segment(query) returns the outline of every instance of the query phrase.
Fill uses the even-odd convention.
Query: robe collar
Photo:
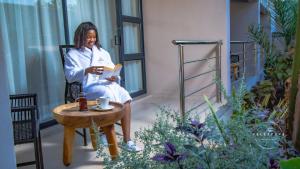
[[[100,53],[102,53],[101,48],[99,50],[95,44],[92,48],[92,50],[86,47],[82,48],[81,51],[83,55],[90,59],[91,63],[90,61],[90,65],[97,65],[95,64],[99,61],[104,61],[105,59],[104,55],[102,54]]]
[[[81,53],[86,56],[90,58],[94,55],[98,55],[101,51],[101,47],[99,50],[95,44],[92,48],[92,50],[86,47],[80,49]]]

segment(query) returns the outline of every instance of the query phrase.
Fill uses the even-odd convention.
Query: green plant
[[[297,91],[299,91],[299,89],[297,89],[297,83],[299,83],[298,81],[300,69],[300,31],[299,33],[300,25],[300,16],[298,16],[297,25],[296,45],[296,50],[294,59],[293,63],[292,80],[290,93],[289,112],[287,122],[288,134],[291,135],[293,131],[293,134],[295,138],[293,138],[295,141],[295,145],[298,150],[300,150],[300,128],[300,124],[293,124],[293,120],[295,111],[296,99]],[[300,14],[300,4],[298,4],[298,14]],[[293,127],[293,126],[296,126],[294,130]]]
[[[292,74],[292,67],[294,51],[293,46],[295,46],[295,38],[297,15],[297,7],[298,1],[294,0],[270,0],[271,3],[270,8],[271,12],[270,13],[272,18],[276,24],[276,35],[284,38],[285,43],[279,45],[284,45],[283,51],[278,50],[277,46],[275,46],[268,36],[268,34],[264,31],[263,27],[256,27],[252,25],[249,28],[250,39],[258,43],[264,52],[266,59],[264,67],[265,79],[268,81],[272,82],[272,85],[276,93],[270,93],[270,96],[263,96],[263,98],[259,97],[259,93],[265,93],[260,87],[266,89],[263,84],[260,84],[256,87],[257,91],[255,91],[254,95],[249,95],[249,100],[253,96],[256,98],[249,101],[254,101],[258,104],[265,104],[266,102],[270,103],[266,106],[272,109],[273,105],[277,105],[279,101],[283,99],[284,95],[284,83]],[[267,89],[271,89],[270,85]]]
[[[283,37],[284,37],[286,48],[288,47],[294,38],[296,33],[297,12],[297,5],[298,1],[296,0],[271,0],[271,4],[272,4],[270,9],[272,14],[271,16],[274,21],[275,19],[277,34],[278,34]]]
[[[246,108],[248,108],[248,109],[254,106],[264,108],[270,108],[277,104],[274,103],[277,103],[276,91],[274,87],[272,82],[269,80],[265,80],[261,81],[255,86],[251,89],[251,92],[248,92],[246,93],[244,98],[245,102],[244,101]]]
[[[167,108],[161,108],[157,114],[157,118],[152,127],[143,129],[136,133],[136,138],[145,146],[143,151],[138,153],[122,150],[118,158],[112,161],[104,154],[104,159],[105,168],[123,168],[138,169],[142,168],[169,169],[179,168],[194,169],[236,169],[241,168],[245,169],[260,168],[269,168],[269,155],[279,150],[279,142],[282,138],[278,135],[265,135],[264,133],[275,131],[272,125],[267,122],[259,122],[254,125],[248,122],[257,117],[243,108],[243,96],[245,92],[245,86],[241,86],[236,92],[234,96],[224,96],[230,100],[230,105],[235,107],[236,114],[229,121],[225,122],[219,118],[210,102],[206,99],[210,109],[210,113],[203,124],[199,121],[201,113],[188,113],[186,118],[182,119],[178,113]]]
[[[281,86],[283,85],[285,80],[289,77],[291,76],[291,67],[293,58],[292,57],[288,52],[284,53],[284,51],[277,51],[275,46],[271,43],[269,38],[266,33],[262,27],[254,27],[252,24],[249,28],[250,38],[260,45],[265,53],[266,60],[265,62],[264,69],[265,77],[266,79],[270,79],[273,83],[277,83]]]
[[[298,169],[300,165],[300,158],[298,157],[299,158],[294,158],[287,160],[281,160],[280,163],[280,168],[283,169]]]

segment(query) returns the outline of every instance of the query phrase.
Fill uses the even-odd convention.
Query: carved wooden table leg
[[[115,159],[118,155],[117,141],[115,132],[114,128],[114,124],[113,124],[111,125],[110,125],[103,127],[103,130],[107,137],[107,142],[108,140],[110,154],[112,159]]]
[[[71,165],[70,164],[72,160],[73,143],[74,140],[75,130],[74,128],[68,127],[65,126],[64,129],[64,136],[63,153],[63,162],[65,166]]]
[[[96,138],[94,129],[91,127],[89,128],[90,132],[90,135],[93,148],[95,151],[97,148],[97,144],[96,146],[97,142],[96,144]]]

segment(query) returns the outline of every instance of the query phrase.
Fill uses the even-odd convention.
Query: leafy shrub
[[[209,102],[210,113],[203,124],[199,121],[201,113],[197,114],[187,114],[186,118],[181,118],[176,111],[163,107],[157,114],[157,119],[151,128],[142,129],[136,133],[136,139],[144,145],[144,150],[139,153],[122,150],[118,158],[111,161],[109,155],[103,152],[99,154],[104,160],[105,168],[120,169],[118,168],[146,169],[150,168],[161,169],[175,168],[198,169],[248,169],[258,168],[260,169],[267,168],[274,164],[270,162],[270,155],[279,151],[279,142],[283,138],[274,132],[276,131],[270,123],[261,121],[254,124],[249,122],[257,117],[243,108],[243,97],[245,88],[241,87],[233,97],[227,97],[231,106],[235,106],[235,115],[228,121],[223,121],[217,117],[217,114]]]
[[[273,33],[278,37],[282,37],[285,43],[279,45],[284,47],[283,51],[277,50],[281,48],[277,46],[271,40],[268,35],[269,34],[264,31],[263,27],[256,27],[252,25],[249,28],[250,39],[258,43],[264,52],[266,60],[265,59],[264,67],[265,79],[272,82],[273,87],[276,92],[274,96],[270,97],[269,107],[272,107],[282,100],[284,96],[284,84],[287,79],[291,76],[292,72],[292,66],[294,51],[296,30],[297,12],[298,1],[294,0],[282,1],[284,0],[270,0],[270,10],[272,14],[271,17],[275,22],[276,30],[277,32]],[[253,92],[254,100],[259,103],[260,99],[259,93],[263,91]],[[276,37],[273,37],[274,40]]]

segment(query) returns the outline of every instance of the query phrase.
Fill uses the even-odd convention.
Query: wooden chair
[[[235,81],[238,80],[240,76],[239,73],[239,64],[237,63],[231,63],[231,68],[232,72],[230,73],[233,73],[233,78],[231,78]]]
[[[75,82],[69,83],[66,78],[65,81],[65,103],[70,103],[75,102],[76,98],[78,98],[79,93],[82,91],[82,86],[80,82]],[[70,49],[76,47],[73,45],[59,45],[59,48],[62,64],[64,70],[65,64],[65,58],[64,58],[66,54]],[[83,127],[82,132],[80,132],[76,130],[76,133],[83,137],[84,145],[85,146],[87,146],[86,129],[84,128]]]
[[[37,102],[37,98],[36,94],[20,94],[18,95],[10,95],[11,112],[11,116],[13,124],[14,144],[21,144],[33,142],[34,143],[35,161],[26,162],[18,163],[16,167],[30,165],[36,164],[36,169],[44,169],[43,160],[40,132],[39,125],[39,116]]]

